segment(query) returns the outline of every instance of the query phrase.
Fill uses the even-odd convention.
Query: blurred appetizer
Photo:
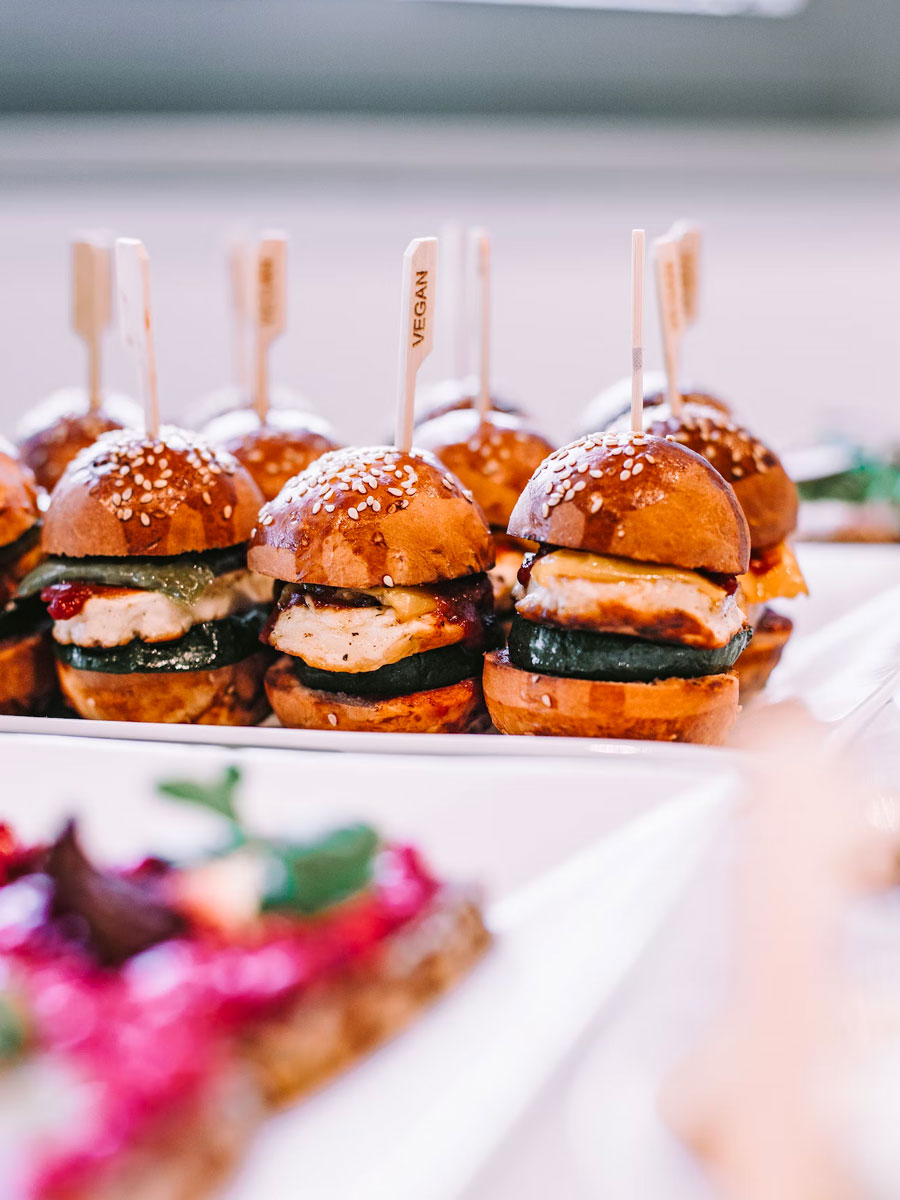
[[[42,548],[49,557],[21,582],[19,597],[41,596],[52,620],[58,673],[65,699],[81,716],[93,719],[228,724],[255,724],[267,711],[262,679],[270,657],[257,642],[272,595],[272,582],[246,569],[246,547],[263,498],[247,471],[231,456],[178,429],[163,426],[158,436],[122,431],[106,434],[73,461],[55,489],[44,518]]]
[[[303,471],[326,452],[340,448],[334,432],[325,420],[312,414],[289,408],[269,408],[263,421],[254,407],[245,407],[222,415],[205,426],[204,438],[234,455],[249,472],[267,501],[275,498],[289,479]]]
[[[268,672],[266,685],[272,707],[283,724],[308,728],[416,732],[464,732],[487,726],[481,686],[482,655],[497,639],[489,571],[494,562],[490,531],[470,492],[430,452],[379,447],[330,452],[292,481],[262,509],[248,558],[251,569],[280,581],[276,606],[263,638],[284,656]]]
[[[511,537],[506,532],[512,510],[534,471],[554,448],[543,436],[510,415],[494,411],[485,413],[471,409],[450,411],[419,426],[416,432],[416,445],[432,452],[473,494],[491,528],[494,545],[495,565],[489,572],[494,594],[495,611],[500,619],[509,618],[513,607],[512,592],[524,554],[537,548],[532,543]]]
[[[629,377],[619,381],[594,398],[587,406],[579,419],[577,433],[579,437],[606,430],[627,418],[630,411],[632,381]],[[644,377],[644,407],[653,409],[664,405],[666,401],[666,375],[662,372],[649,372]],[[690,388],[682,397],[684,401],[704,405],[728,414],[730,410],[726,403],[702,389]]]
[[[30,715],[44,712],[57,692],[57,684],[47,616],[38,598],[17,598],[19,582],[41,561],[40,538],[41,528],[40,494],[32,472],[16,458],[12,447],[0,439],[0,715]]]
[[[141,423],[141,411],[133,400],[104,388],[102,380],[102,340],[111,319],[112,299],[112,248],[106,234],[94,233],[77,238],[72,242],[71,275],[72,288],[71,317],[73,331],[84,341],[87,353],[87,386],[60,390],[29,411],[18,427],[16,438],[22,459],[33,470],[39,486],[51,491],[69,463],[81,450],[92,444],[102,433],[125,427],[138,427]]]
[[[793,452],[785,457],[786,466],[796,483],[801,500],[797,534],[799,540],[848,542],[891,543],[900,540],[900,459],[896,455],[885,457],[865,448],[839,441],[832,441]]]
[[[738,601],[743,607],[754,630],[753,640],[736,667],[744,696],[762,688],[777,665],[793,629],[793,621],[769,607],[772,601],[807,594],[807,586],[788,539],[796,527],[798,510],[797,490],[776,454],[722,411],[685,400],[677,417],[667,404],[644,410],[645,430],[652,435],[668,438],[701,454],[732,486],[746,518],[751,536],[751,557],[748,571],[740,576]]]
[[[732,487],[701,456],[671,440],[638,433],[608,434],[581,439],[549,456],[533,476],[513,512],[508,532],[540,543],[539,551],[525,559],[508,648],[486,655],[484,693],[494,725],[504,733],[647,739],[717,744],[724,741],[738,711],[738,681],[733,669],[752,634],[737,600],[737,577],[747,572],[750,554],[750,532]]]
[[[12,1200],[139,1200],[207,1196],[238,1159],[267,1109],[308,1091],[394,1035],[471,969],[490,941],[472,894],[440,883],[411,846],[383,842],[369,826],[351,826],[306,843],[261,839],[235,827],[227,850],[192,865],[151,859],[123,869],[100,868],[85,855],[73,823],[50,846],[22,846],[7,828],[0,832],[0,1194]]]

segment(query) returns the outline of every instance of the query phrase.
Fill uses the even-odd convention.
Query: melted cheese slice
[[[738,577],[738,584],[748,605],[762,604],[777,598],[793,598],[802,594],[808,594],[808,587],[793,551],[787,543],[782,542],[757,565],[751,562],[750,572]]]
[[[526,592],[515,608],[525,619],[595,632],[606,632],[708,648],[726,645],[744,626],[745,617],[735,598],[711,580],[693,571],[562,549],[536,560]]]

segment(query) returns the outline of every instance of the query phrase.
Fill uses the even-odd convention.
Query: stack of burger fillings
[[[283,724],[310,728],[423,732],[458,732],[486,725],[481,685],[482,655],[494,639],[493,595],[486,573],[494,563],[490,531],[470,492],[430,453],[410,448],[416,369],[432,347],[432,308],[436,239],[417,239],[405,255],[397,445],[330,452],[287,485],[263,510],[249,554],[250,567],[283,582],[267,631],[268,643],[285,655],[267,674],[267,690],[273,708]]]
[[[56,690],[56,679],[45,614],[38,600],[17,597],[18,584],[41,561],[39,492],[31,470],[17,459],[11,446],[0,441],[0,715],[28,715],[44,712]]]
[[[286,320],[286,262],[287,240],[284,234],[268,233],[261,240],[253,255],[253,285],[250,291],[254,351],[253,402],[218,415],[204,427],[205,438],[233,454],[251,474],[266,500],[274,499],[286,482],[328,451],[339,448],[332,429],[323,419],[294,407],[272,408],[269,379],[269,356],[271,343],[284,331]],[[244,334],[243,321],[236,321],[236,341]]]

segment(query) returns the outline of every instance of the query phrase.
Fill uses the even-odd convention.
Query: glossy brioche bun
[[[204,438],[234,455],[249,472],[267,501],[275,498],[285,484],[325,453],[340,447],[328,422],[315,415],[292,409],[270,409],[265,424],[261,424],[254,408],[242,408],[222,414],[207,425],[203,432]]]
[[[470,492],[430,453],[414,449],[406,454],[392,447],[353,448],[327,454],[289,483],[275,499],[264,506],[247,560],[252,569],[282,580],[361,589],[386,585],[411,586],[455,578],[487,570],[494,562],[490,531]]]
[[[486,702],[494,725],[504,734],[676,741],[712,745],[723,745],[738,713],[739,685],[734,672],[690,679],[670,678],[649,683],[594,681],[544,675],[518,669],[510,663],[506,649],[486,654],[483,684]]]
[[[20,537],[38,521],[40,514],[38,503],[39,490],[31,469],[17,458],[14,448],[4,440],[0,438],[0,547],[8,545]]]
[[[469,679],[447,686],[394,697],[362,696],[311,689],[299,682],[289,656],[282,656],[269,670],[266,676],[266,688],[271,706],[283,726],[309,729],[420,733],[449,733],[476,732],[489,727],[480,679]]]
[[[593,432],[606,432],[622,419],[630,415],[632,379],[628,376],[620,380],[595,397],[586,407],[579,421],[578,429],[584,436]],[[644,391],[643,404],[645,409],[658,407],[666,401],[666,375],[662,372],[647,372],[644,376]],[[701,388],[691,387],[683,395],[683,400],[712,407],[726,414],[730,412],[730,405]]]
[[[81,388],[68,388],[55,393],[33,408],[21,422],[16,432],[21,457],[32,469],[39,484],[51,492],[71,460],[82,450],[91,445],[104,433],[122,428],[140,428],[143,423],[142,411],[136,402],[121,394],[111,393],[104,395],[100,407],[94,411],[90,410],[87,391]]]
[[[44,519],[42,546],[47,554],[71,556],[168,556],[232,546],[249,540],[263,497],[247,471],[229,453],[214,448],[198,436],[170,426],[162,426],[158,437],[124,429],[106,434],[71,462],[53,493]]]
[[[478,380],[474,375],[462,380],[450,379],[422,387],[417,391],[416,400],[415,423],[416,427],[447,412],[475,408],[479,387]],[[492,395],[490,399],[490,411],[513,414],[523,418],[527,415],[522,407],[502,397]]]
[[[50,631],[42,631],[0,641],[0,715],[40,715],[44,713],[57,693],[58,687]]]
[[[83,719],[218,725],[255,725],[269,712],[263,683],[265,672],[271,661],[271,652],[261,649],[239,662],[209,670],[141,672],[118,674],[78,669],[58,660],[56,665],[63,694],[70,705]]]
[[[551,454],[532,476],[511,516],[508,533],[550,545],[717,573],[740,574],[748,569],[750,546],[747,524],[731,487],[702,457],[676,443],[648,435],[591,435]]]
[[[488,412],[484,418],[473,408],[449,410],[420,425],[416,432],[416,445],[430,451],[471,491],[490,525],[505,530],[510,514],[533,472],[554,448],[542,435],[524,425],[519,418],[506,413]]]
[[[735,664],[734,669],[739,679],[742,699],[764,688],[770,676],[781,659],[786,644],[793,630],[793,621],[767,607],[755,628],[752,639]]]
[[[731,484],[747,519],[753,551],[767,550],[782,541],[796,528],[798,513],[798,496],[796,487],[786,472],[777,455],[726,414],[709,405],[685,403],[680,416],[676,417],[666,403],[644,413],[646,431],[656,436],[669,437],[701,455]]]

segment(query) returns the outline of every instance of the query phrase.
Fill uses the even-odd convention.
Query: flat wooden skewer
[[[470,334],[468,313],[467,246],[463,230],[458,222],[448,221],[441,225],[439,265],[441,280],[441,308],[445,315],[443,328],[447,328],[450,353],[450,378],[459,382],[461,386],[469,378],[469,340]]]
[[[96,412],[102,402],[102,363],[101,348],[103,335],[111,320],[112,312],[112,289],[111,250],[109,241],[100,234],[92,233],[74,239],[72,243],[72,296],[71,319],[73,331],[85,341],[88,355],[88,402],[90,410]]]
[[[491,408],[490,378],[491,322],[491,261],[490,237],[483,229],[476,228],[469,230],[470,260],[472,265],[473,291],[475,298],[474,312],[477,322],[476,334],[478,349],[478,393],[476,403],[477,409],[483,420]]]
[[[157,377],[151,307],[149,260],[146,249],[140,239],[118,238],[116,244],[116,256],[120,331],[125,345],[134,351],[137,359],[139,388],[139,396],[144,408],[146,432],[154,438],[159,433],[159,411]]]
[[[682,399],[678,384],[681,342],[684,330],[684,309],[680,255],[678,242],[670,237],[655,240],[656,276],[657,292],[662,333],[667,385],[667,401],[674,415],[679,415],[682,407]]]
[[[232,341],[234,381],[242,403],[246,403],[251,391],[250,348],[252,293],[252,278],[248,240],[244,235],[236,233],[229,238],[227,255],[230,306],[232,319]]]
[[[259,245],[256,266],[256,282],[254,312],[255,338],[254,405],[261,425],[266,423],[270,401],[269,378],[269,353],[272,342],[284,331],[286,322],[286,267],[287,239],[285,233],[269,232],[264,235]]]
[[[399,353],[398,388],[395,431],[395,445],[404,453],[412,448],[416,376],[422,363],[432,351],[434,340],[434,317],[436,274],[438,244],[437,237],[415,238],[407,248],[403,258],[400,323],[401,332]]]
[[[702,240],[702,227],[697,223],[683,218],[674,224],[669,235],[678,242],[681,271],[684,321],[686,327],[693,325],[697,322],[699,313],[700,273],[700,263]]]
[[[644,229],[637,229],[632,231],[632,321],[631,325],[632,339],[632,385],[631,416],[632,432],[643,432],[643,302],[645,245],[646,237]]]

